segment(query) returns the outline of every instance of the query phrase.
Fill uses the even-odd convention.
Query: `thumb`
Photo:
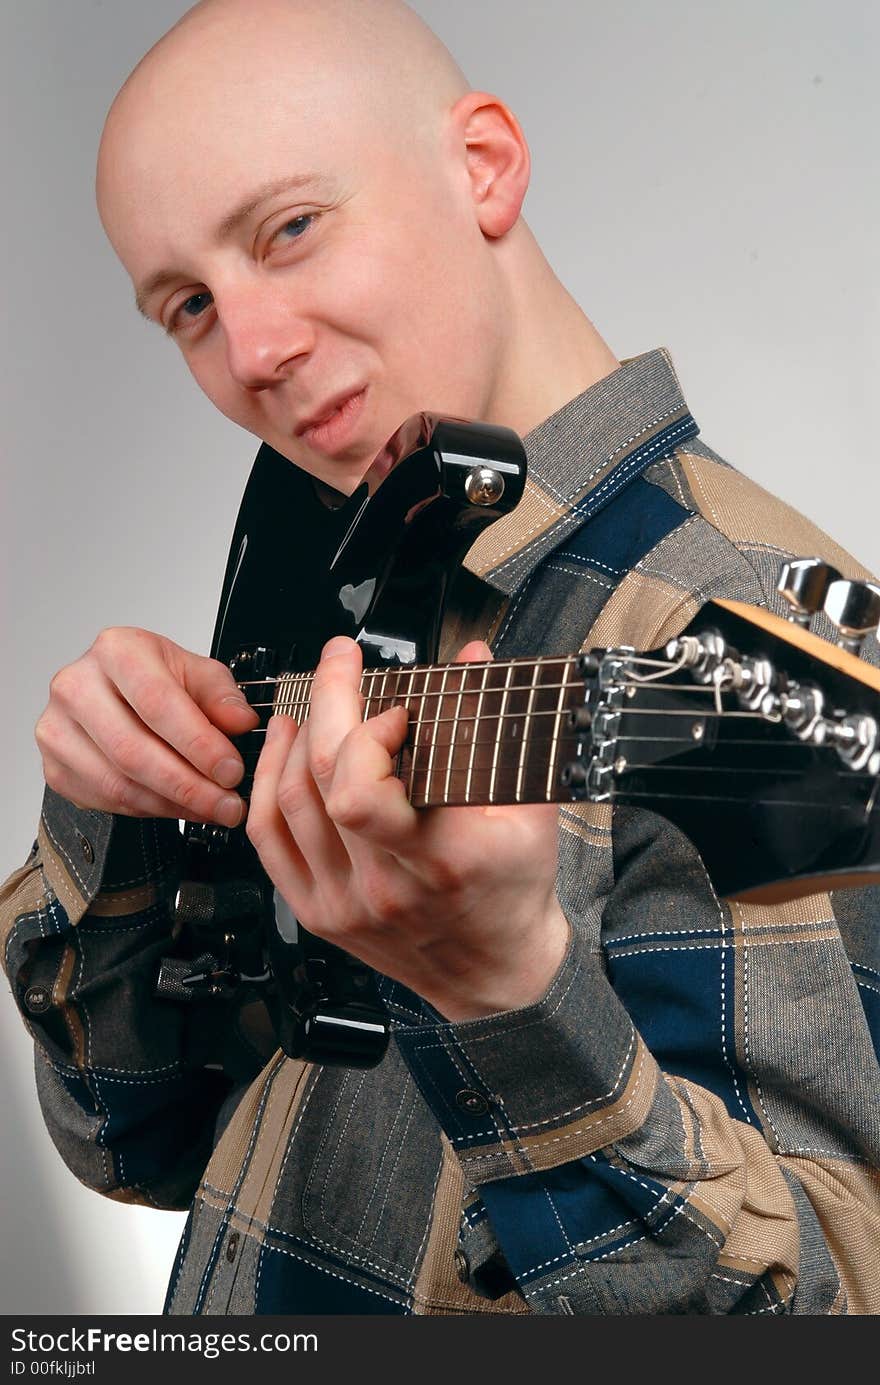
[[[455,662],[488,662],[493,660],[492,652],[487,644],[483,641],[473,640],[464,645],[455,658]]]
[[[230,734],[238,734],[257,723],[259,716],[237,684],[229,668],[217,660],[185,651],[183,679],[186,690],[212,723]],[[267,683],[265,695],[260,691],[254,700],[258,702],[271,702],[275,689],[274,683]]]

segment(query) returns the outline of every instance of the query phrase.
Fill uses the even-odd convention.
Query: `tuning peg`
[[[825,596],[824,607],[826,614],[840,632],[839,645],[853,653],[858,653],[862,641],[869,632],[877,627],[880,616],[880,586],[874,583],[849,581],[841,579],[831,583]]]
[[[822,608],[830,585],[841,578],[841,574],[833,567],[819,558],[801,558],[785,562],[781,567],[777,583],[777,589],[790,607],[788,619],[802,626],[808,626],[812,615]]]

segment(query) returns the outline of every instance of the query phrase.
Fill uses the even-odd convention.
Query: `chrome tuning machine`
[[[877,628],[880,617],[880,586],[871,582],[862,582],[840,579],[832,582],[828,588],[824,601],[824,611],[840,633],[837,644],[852,653],[858,653],[862,642],[866,635]]]
[[[782,564],[777,582],[777,590],[789,606],[788,619],[803,627],[807,627],[812,617],[823,608],[830,586],[841,578],[841,574],[831,565],[818,558],[796,558]]]

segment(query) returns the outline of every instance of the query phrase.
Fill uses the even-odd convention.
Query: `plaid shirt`
[[[630,807],[573,803],[560,808],[558,894],[573,929],[569,953],[545,997],[534,1006],[466,1023],[448,1024],[397,982],[381,981],[396,1033],[384,1063],[368,1072],[310,1066],[277,1052],[260,1003],[190,1007],[152,996],[158,960],[167,950],[180,857],[177,825],[80,811],[48,790],[37,844],[0,897],[5,966],[36,1047],[37,1089],[49,1132],[76,1176],[113,1199],[191,1209],[168,1291],[170,1313],[863,1313],[880,1311],[878,1159],[880,968],[878,889],[820,894],[775,907],[721,902],[692,846],[663,819]],[[484,532],[468,557],[472,588],[495,604],[495,654],[569,653],[592,644],[654,648],[681,631],[704,601],[719,595],[773,608],[777,568],[784,556],[820,553],[851,578],[867,574],[812,524],[729,467],[699,439],[668,355],[662,349],[626,362],[528,435],[528,489],[516,511]]]

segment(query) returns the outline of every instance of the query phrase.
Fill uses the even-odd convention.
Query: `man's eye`
[[[211,293],[204,291],[199,293],[192,295],[181,305],[181,311],[192,317],[198,317],[210,303],[212,299]]]
[[[201,317],[213,301],[212,294],[205,290],[191,295],[174,309],[167,323],[166,332],[172,336],[183,330]]]
[[[315,219],[314,214],[302,214],[285,223],[275,235],[274,240],[284,239],[288,240],[301,238]]]

